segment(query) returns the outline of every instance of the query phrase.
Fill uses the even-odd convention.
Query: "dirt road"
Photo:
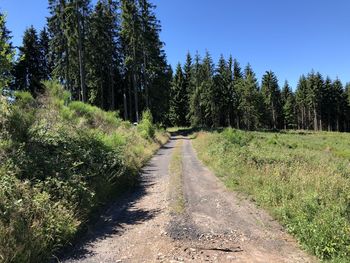
[[[168,144],[161,149],[144,169],[141,177],[142,181],[140,187],[132,194],[127,194],[117,202],[112,205],[96,226],[73,250],[62,262],[85,262],[89,263],[106,262],[255,262],[314,262],[315,260],[300,250],[294,240],[282,230],[281,226],[266,213],[248,201],[225,189],[222,183],[206,168],[199,161],[188,138],[173,137]],[[182,214],[172,213],[169,208],[169,191],[172,187],[169,183],[169,165],[174,146],[182,145],[183,194],[185,199],[185,208]],[[175,143],[180,140],[182,144]]]

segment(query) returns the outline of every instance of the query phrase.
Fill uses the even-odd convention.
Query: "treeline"
[[[48,0],[50,15],[47,19],[47,26],[39,34],[34,27],[30,27],[24,32],[23,43],[19,50],[18,58],[13,63],[11,73],[10,85],[12,89],[30,91],[34,96],[42,90],[41,84],[43,80],[57,79],[72,95],[72,99],[90,103],[106,110],[118,110],[123,117],[131,121],[139,121],[139,113],[147,108],[151,110],[156,122],[165,122],[168,110],[169,92],[172,73],[171,69],[167,62],[162,43],[159,37],[161,26],[154,13],[155,6],[147,0],[100,0],[93,6],[90,0]],[[3,36],[8,44],[10,40],[10,32],[2,25]]]
[[[338,131],[350,131],[350,84],[343,85],[339,79],[332,80],[328,77],[324,78],[319,72],[312,71],[306,75],[301,76],[295,91],[290,86],[287,81],[280,88],[276,75],[271,71],[266,71],[262,78],[260,86],[253,70],[249,64],[242,70],[238,61],[230,56],[228,60],[221,56],[216,67],[208,51],[202,60],[197,53],[193,59],[189,53],[184,65],[178,64],[172,81],[169,117],[171,124],[177,126],[233,127],[240,129],[254,130],[259,129],[300,129]]]

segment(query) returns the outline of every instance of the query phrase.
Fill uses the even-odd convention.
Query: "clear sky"
[[[187,50],[193,54],[197,51],[203,55],[206,49],[211,53],[215,62],[222,53],[226,58],[231,54],[238,59],[243,68],[249,62],[259,78],[267,70],[273,70],[277,75],[282,85],[286,78],[294,88],[300,75],[313,69],[333,78],[339,77],[344,83],[350,81],[350,0],[344,0],[233,0],[152,0],[157,6],[157,13],[162,25],[161,39],[167,44],[165,48],[169,62],[174,66],[179,62],[184,62]],[[8,26],[14,37],[13,41],[15,45],[20,45],[24,29],[32,24],[37,28],[41,28],[46,22],[45,18],[48,14],[47,9],[47,0],[0,0],[0,9],[8,13]]]

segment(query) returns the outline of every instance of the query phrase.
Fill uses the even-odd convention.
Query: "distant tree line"
[[[302,75],[294,92],[287,81],[280,87],[276,76],[273,71],[268,71],[264,74],[260,86],[257,80],[256,76],[249,64],[242,70],[239,63],[230,56],[228,60],[221,56],[216,67],[208,51],[202,60],[197,53],[193,60],[189,53],[184,65],[178,64],[173,79],[171,89],[169,119],[174,126],[189,126],[224,127],[229,126],[241,129],[251,130],[260,129],[299,129],[337,131],[350,131],[350,83],[344,87],[339,78],[333,81],[328,77],[324,78],[319,72],[312,71],[306,76]]]
[[[294,91],[286,81],[280,88],[276,75],[271,71],[266,72],[259,83],[249,63],[243,70],[236,59],[221,57],[216,66],[207,51],[203,59],[197,54],[193,57],[188,53],[184,65],[177,65],[174,74],[167,62],[162,43],[159,38],[160,24],[154,13],[155,6],[147,0],[101,0],[93,7],[89,0],[49,0],[50,15],[46,27],[39,33],[31,26],[26,31],[16,60],[14,56],[10,33],[5,24],[5,16],[0,13],[0,70],[0,83],[2,87],[9,86],[13,89],[28,90],[34,95],[40,93],[42,80],[58,79],[72,94],[72,99],[84,101],[108,110],[118,110],[121,116],[130,121],[139,121],[140,111],[150,108],[156,122],[179,126],[232,127],[249,130],[260,129],[299,129],[341,131],[350,131],[350,84],[343,85],[339,79],[332,80],[313,71],[306,75],[302,75]]]
[[[47,19],[47,26],[39,34],[34,27],[30,27],[24,32],[23,43],[19,50],[18,59],[13,62],[11,89],[29,90],[34,96],[42,90],[41,84],[42,80],[57,79],[71,92],[73,99],[93,104],[107,110],[118,110],[124,118],[134,122],[139,120],[140,112],[147,108],[150,109],[156,121],[165,123],[169,105],[169,94],[172,75],[171,67],[167,63],[162,43],[159,37],[161,26],[154,13],[155,6],[147,0],[99,0],[93,7],[90,0],[48,0],[50,15]],[[6,31],[5,38],[11,33]]]

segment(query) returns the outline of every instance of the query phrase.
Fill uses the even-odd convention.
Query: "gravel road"
[[[90,263],[115,262],[316,262],[316,260],[301,250],[293,238],[284,232],[282,227],[265,212],[246,199],[227,190],[223,184],[199,161],[189,138],[180,136],[173,136],[168,144],[159,150],[142,172],[140,187],[132,193],[127,194],[112,205],[89,232],[60,262],[72,263],[79,262]],[[185,208],[183,213],[177,214],[172,213],[169,208],[169,191],[172,187],[169,183],[169,165],[175,144],[182,148],[183,193],[185,201]],[[176,143],[180,140],[181,144]]]

